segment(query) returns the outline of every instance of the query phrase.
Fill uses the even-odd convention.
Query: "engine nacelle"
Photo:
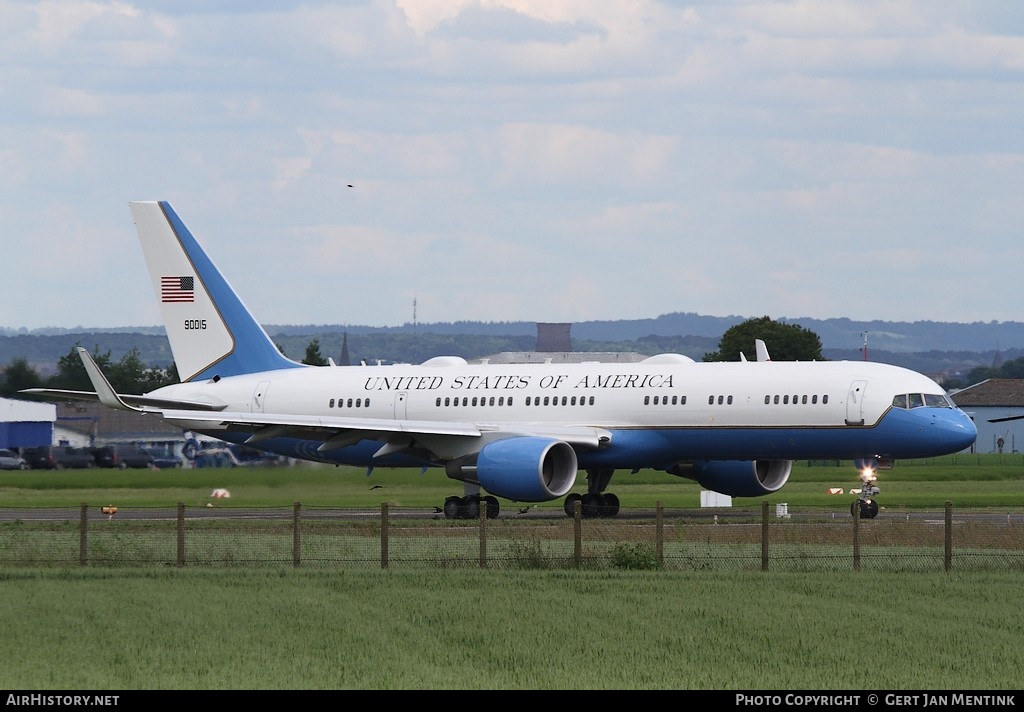
[[[547,501],[561,497],[568,493],[574,485],[578,470],[578,464],[575,452],[569,444],[556,439],[523,436],[499,440],[486,444],[473,459],[453,461],[446,466],[448,476],[462,481],[478,484],[491,494],[516,501],[533,502]]]
[[[705,488],[726,495],[736,497],[756,497],[770,494],[782,488],[788,480],[792,470],[793,460],[756,460],[754,461],[699,461],[674,465],[666,470],[671,474],[695,480]]]

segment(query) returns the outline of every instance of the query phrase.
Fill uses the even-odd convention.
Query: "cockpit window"
[[[953,407],[948,398],[942,394],[924,394],[925,406],[949,408]]]
[[[954,406],[945,394],[922,394],[914,393],[912,394],[901,394],[894,397],[893,402],[893,407],[905,409],[925,406],[932,407],[953,408]]]

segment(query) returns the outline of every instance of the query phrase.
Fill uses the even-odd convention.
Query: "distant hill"
[[[956,373],[1024,356],[1024,322],[978,322],[972,323],[855,321],[847,319],[771,318],[806,328],[820,336],[825,358],[854,360],[864,358],[862,347],[867,334],[869,359],[904,366],[932,375]],[[419,362],[436,355],[456,355],[475,358],[501,351],[535,351],[537,332],[536,322],[467,322],[463,321],[381,327],[350,325],[266,325],[266,331],[290,358],[301,360],[310,341],[317,338],[322,356],[339,359],[344,334],[352,361]],[[575,322],[570,326],[573,349],[583,351],[632,351],[651,354],[674,350],[699,360],[704,353],[715,350],[725,330],[752,317],[717,317],[677,312],[650,319]],[[18,330],[0,329],[0,368],[17,358],[24,358],[44,376],[55,371],[57,361],[78,345],[110,355],[115,362],[134,347],[145,364],[166,367],[172,362],[170,351],[162,326],[143,327]]]
[[[820,319],[769,316],[777,321],[799,325],[817,333],[825,349],[861,349],[866,332],[870,349],[900,353],[957,350],[975,352],[994,352],[998,350],[1024,349],[1024,322],[985,322],[959,323],[924,321],[913,322],[855,321],[846,318]],[[753,317],[730,316],[726,317],[703,316],[691,313],[672,313],[649,319],[572,322],[571,338],[592,341],[633,341],[649,336],[695,336],[719,339],[727,329]],[[268,333],[297,334],[329,333],[344,330],[350,334],[373,333],[410,333],[415,330],[421,333],[520,336],[536,337],[536,322],[441,322],[415,325],[409,323],[396,327],[371,327],[347,325],[299,325],[267,327]]]

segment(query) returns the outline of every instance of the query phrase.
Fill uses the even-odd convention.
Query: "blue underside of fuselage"
[[[933,457],[962,451],[972,445],[976,436],[975,426],[963,412],[955,409],[926,407],[911,410],[892,409],[874,426],[851,425],[836,427],[697,427],[642,429],[609,429],[612,434],[610,446],[597,450],[578,449],[579,468],[662,469],[682,460],[761,460],[852,459],[876,457],[907,458]],[[375,459],[374,454],[384,445],[382,441],[365,440],[348,447],[318,453],[321,441],[289,438],[275,438],[259,442],[259,448],[294,458],[361,467],[424,467],[438,464],[419,457],[398,453]],[[242,445],[250,433],[216,431],[206,434]]]

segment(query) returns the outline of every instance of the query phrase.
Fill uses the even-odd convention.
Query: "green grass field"
[[[1019,611],[1023,572],[914,573],[571,570],[397,569],[337,570],[216,568],[34,569],[0,568],[0,596],[6,613],[0,620],[0,686],[8,690],[131,691],[135,690],[512,689],[844,690],[854,691],[943,690],[1008,691],[1019,689],[1024,660],[1024,618]],[[0,505],[72,507],[84,503],[144,506],[204,505],[215,487],[230,489],[232,506],[285,506],[294,502],[343,507],[432,506],[462,487],[437,473],[377,472],[302,466],[268,470],[0,472]],[[879,474],[880,501],[893,508],[941,508],[947,500],[960,506],[995,507],[1024,505],[1024,458],[1014,456],[960,456],[898,465]],[[853,466],[798,465],[789,484],[769,501],[846,509],[851,497],[825,494],[826,488],[858,486]],[[624,507],[698,507],[700,486],[653,473],[623,474],[612,481]]]
[[[1010,691],[1019,689],[1024,656],[1019,598],[1024,575],[753,574],[624,572],[388,571],[343,572],[204,570],[19,572],[0,571],[5,614],[0,621],[1,687],[8,690],[181,690],[480,689],[845,690],[859,691],[938,690]]]
[[[447,495],[464,493],[461,484],[436,471],[378,469],[369,475],[357,468],[301,464],[290,467],[148,470],[0,471],[0,506],[77,506],[83,503],[128,506],[173,506],[179,502],[198,507],[210,501],[213,489],[224,488],[231,492],[231,506],[288,506],[297,501],[307,505],[378,508],[381,503],[409,507],[440,506]],[[878,472],[879,502],[885,507],[941,509],[948,500],[960,507],[1024,505],[1024,454],[1004,455],[959,455],[916,461],[897,462],[895,468]],[[848,507],[853,495],[829,495],[826,490],[835,486],[847,490],[861,485],[852,462],[828,465],[796,462],[790,480],[782,490],[765,498],[734,498],[734,506],[759,506],[763,499],[773,504],[785,502],[795,506]],[[632,474],[624,470],[616,474],[608,490],[617,493],[624,508],[653,508],[661,501],[666,508],[699,507],[701,486],[694,482],[650,470]],[[560,510],[563,502],[558,500],[536,506]],[[574,491],[585,492],[585,477],[580,476]],[[503,500],[502,507],[515,506]]]

